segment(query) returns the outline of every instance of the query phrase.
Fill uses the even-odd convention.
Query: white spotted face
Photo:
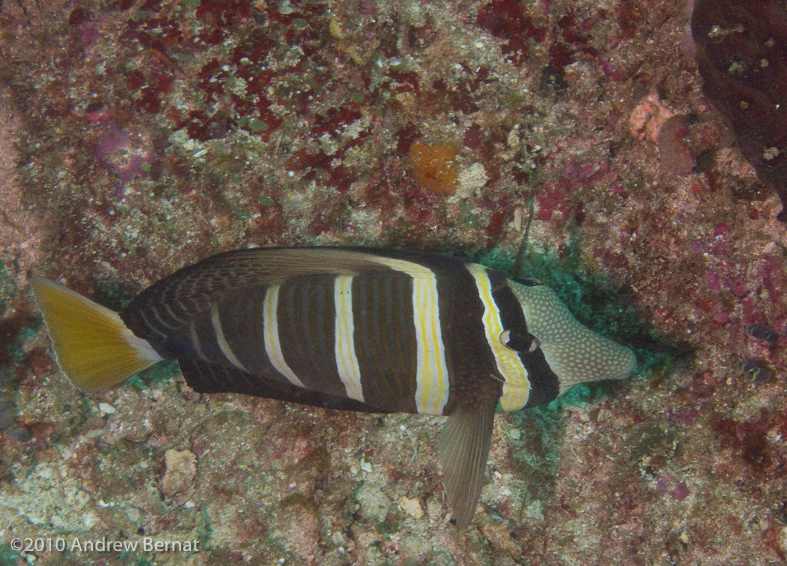
[[[546,360],[559,379],[561,392],[578,383],[611,379],[624,379],[632,373],[636,366],[636,358],[633,351],[591,331],[576,320],[567,308],[552,290],[543,285],[528,286],[509,280],[509,285],[523,307],[529,332],[538,339]]]

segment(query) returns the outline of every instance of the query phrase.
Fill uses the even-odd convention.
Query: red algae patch
[[[433,193],[448,195],[452,194],[456,191],[458,174],[456,164],[456,157],[459,148],[456,144],[446,143],[430,145],[415,142],[410,146],[409,155],[412,164],[415,177],[423,188]]]

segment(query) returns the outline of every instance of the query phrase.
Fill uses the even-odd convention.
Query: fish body
[[[200,393],[234,392],[328,408],[373,412],[400,412],[449,416],[438,445],[447,493],[458,526],[469,524],[480,494],[496,410],[512,411],[548,402],[577,382],[626,378],[637,364],[632,351],[587,329],[576,320],[551,290],[536,281],[516,281],[495,270],[448,256],[419,252],[342,248],[257,248],[218,254],[176,272],[147,288],[119,315],[54,282],[36,276],[30,282],[48,328],[61,369],[77,387],[88,392],[116,385],[135,373],[162,360],[177,359],[187,384]]]

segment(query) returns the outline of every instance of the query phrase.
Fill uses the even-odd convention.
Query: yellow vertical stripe
[[[335,354],[339,376],[344,386],[348,397],[360,401],[364,401],[359,363],[356,355],[354,341],[354,327],[352,305],[352,288],[353,276],[342,275],[336,278],[334,288],[335,320]]]
[[[418,264],[403,260],[377,257],[372,260],[395,270],[406,273],[413,278],[413,305],[417,352],[416,387],[415,402],[418,413],[422,414],[441,415],[449,397],[450,385],[444,344],[442,338],[436,275],[432,270]]]
[[[482,266],[475,264],[468,264],[467,268],[475,280],[479,295],[484,307],[483,323],[487,340],[494,356],[499,371],[505,381],[500,402],[503,411],[517,411],[526,405],[529,396],[530,385],[525,368],[517,352],[511,350],[502,344],[500,336],[504,330],[501,319],[500,312],[493,298],[491,283],[487,270]]]
[[[227,359],[237,368],[243,371],[247,371],[235,355],[227,341],[222,328],[221,324],[218,304],[214,304],[211,309],[211,322],[219,348]]]
[[[277,313],[278,309],[279,295],[280,285],[273,285],[267,289],[263,305],[263,332],[265,351],[271,363],[277,371],[293,384],[300,387],[304,387],[304,385],[285,361],[279,338]]]

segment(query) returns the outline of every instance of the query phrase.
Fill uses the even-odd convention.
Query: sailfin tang
[[[63,372],[75,386],[86,392],[92,392],[119,384],[132,375],[162,360],[148,342],[135,336],[126,326],[117,313],[100,305],[57,283],[40,277],[32,277],[30,281],[37,305],[41,311],[51,339],[58,364]]]
[[[442,430],[438,450],[444,474],[444,483],[455,520],[459,529],[464,529],[471,522],[479,499],[485,476],[485,469],[490,448],[497,398],[494,401],[474,406],[460,406],[449,418]]]

